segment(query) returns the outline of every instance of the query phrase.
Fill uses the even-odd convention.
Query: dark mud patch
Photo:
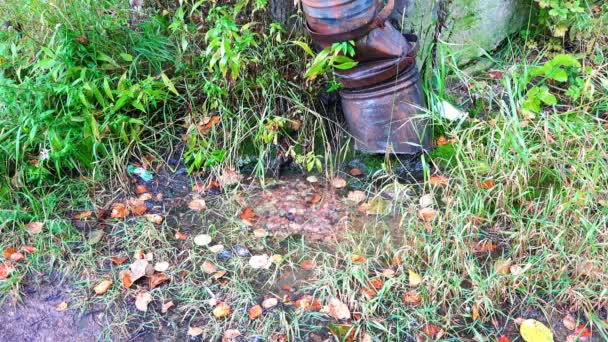
[[[94,341],[100,338],[106,319],[105,314],[100,310],[94,310],[83,313],[77,310],[72,309],[73,302],[69,295],[69,288],[55,285],[47,284],[26,286],[23,291],[22,302],[18,301],[13,298],[6,298],[0,309],[0,341],[7,341]],[[58,306],[62,303],[67,303],[69,307],[64,311],[58,310]]]

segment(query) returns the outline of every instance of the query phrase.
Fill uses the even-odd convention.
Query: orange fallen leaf
[[[128,207],[132,214],[136,216],[140,216],[144,214],[148,209],[144,201],[134,198],[129,198],[126,203]]]
[[[153,275],[149,277],[149,285],[151,289],[153,289],[165,282],[170,281],[171,278],[167,275],[163,273],[154,273]]]
[[[590,329],[589,329],[583,324],[581,324],[577,326],[574,332],[574,334],[580,338],[588,338],[592,337],[592,333]]]
[[[435,209],[431,208],[423,208],[418,211],[418,217],[423,220],[423,221],[428,222],[432,221],[437,215],[437,211]]]
[[[449,142],[447,138],[444,136],[440,136],[436,141],[436,145],[439,146],[443,146],[449,144]]]
[[[366,288],[362,288],[361,291],[362,294],[367,297],[371,299],[371,298],[375,297],[377,293],[374,289]]]
[[[350,310],[347,305],[342,302],[336,298],[331,298],[328,302],[327,308],[324,308],[323,312],[336,319],[341,320],[351,319],[351,314]]]
[[[251,208],[247,207],[245,208],[244,208],[240,215],[240,219],[244,221],[249,221],[253,220],[256,216],[255,212]]]
[[[144,216],[144,218],[150,222],[159,225],[163,222],[163,217],[157,214],[149,214]]]
[[[179,231],[180,230],[176,230],[175,235],[175,239],[178,240],[186,240],[188,237],[188,235]]]
[[[487,190],[493,188],[495,184],[495,181],[493,180],[486,180],[481,183],[478,185],[482,188]]]
[[[503,72],[498,70],[490,70],[489,72],[488,70],[488,75],[493,79],[499,79],[503,78]]]
[[[133,282],[133,281],[131,278],[131,271],[129,270],[125,270],[121,272],[121,281],[124,287],[128,289],[129,288],[132,286]]]
[[[127,217],[130,213],[129,209],[125,203],[116,203],[112,206],[111,217],[112,218],[123,218]]]
[[[174,302],[173,301],[169,301],[169,302],[164,303],[161,308],[161,313],[165,313],[169,311],[168,310],[174,306]]]
[[[369,283],[374,289],[378,290],[382,289],[382,288],[384,284],[382,280],[383,279],[377,278],[373,278],[369,280]]]
[[[250,320],[253,320],[257,318],[262,315],[263,311],[262,307],[259,305],[255,305],[248,310],[248,315]]]
[[[192,210],[196,211],[197,212],[201,212],[205,210],[207,208],[206,203],[203,199],[193,199],[193,200],[189,202],[188,207]]]
[[[419,304],[422,302],[422,298],[418,291],[416,290],[410,290],[405,293],[403,300],[404,304],[410,305],[414,305],[414,306]]]
[[[87,210],[80,213],[74,215],[73,218],[77,220],[82,220],[90,218],[92,214],[92,211],[88,210]]]
[[[127,259],[128,258],[124,257],[112,256],[111,258],[111,262],[115,265],[120,265],[124,263]]]
[[[44,224],[43,222],[35,221],[33,222],[31,222],[26,225],[26,229],[31,233],[33,234],[37,234],[41,233],[44,226]]]
[[[431,176],[429,180],[429,184],[433,186],[437,186],[442,187],[447,185],[448,183],[449,182],[447,178],[443,176],[439,176],[435,175],[437,176]]]
[[[149,303],[153,300],[152,296],[147,292],[142,292],[138,293],[135,299],[135,305],[138,310],[144,312],[146,312],[148,308]]]
[[[310,201],[308,201],[312,204],[316,204],[320,202],[323,198],[322,196],[318,194],[314,194],[310,199]]]
[[[215,318],[222,318],[227,316],[230,315],[231,311],[231,307],[227,304],[223,302],[219,302],[213,310],[212,312]]]
[[[0,280],[2,280],[7,279],[10,274],[11,273],[15,271],[14,267],[11,262],[6,261],[8,262],[0,263]]]
[[[496,261],[495,265],[495,269],[497,273],[505,275],[509,273],[509,270],[512,262],[511,259],[500,259]]]
[[[351,254],[351,259],[352,263],[358,264],[367,262],[366,261],[366,258],[363,256],[355,254],[353,254],[352,256]]]
[[[102,295],[106,293],[112,285],[114,283],[110,280],[104,280],[102,281],[93,288],[94,292],[98,295]]]
[[[36,248],[32,246],[28,245],[23,245],[21,248],[24,252],[29,253],[34,253],[36,250]]]
[[[423,333],[432,338],[433,338],[439,334],[442,330],[442,329],[435,325],[430,323],[423,326],[422,331]]]
[[[473,320],[477,320],[479,317],[479,308],[477,303],[474,303],[472,306],[472,316],[471,316]]]
[[[301,268],[304,270],[310,270],[314,268],[314,263],[312,260],[308,259],[304,259],[301,263]]]
[[[491,241],[487,240],[482,240],[475,244],[474,248],[473,246],[473,251],[476,253],[485,253],[494,251],[497,247],[497,245]]]
[[[300,298],[294,302],[294,305],[299,308],[302,308],[308,311],[315,311],[313,312],[319,311],[322,307],[319,301],[315,299],[310,295],[305,295]]]
[[[508,336],[502,335],[499,338],[498,336],[497,342],[511,342],[511,340]]]
[[[192,188],[192,192],[200,194],[204,193],[206,187],[204,183],[195,183]]]
[[[11,246],[6,248],[3,253],[4,258],[15,262],[19,262],[24,260],[25,259],[24,255],[17,250],[17,248]]]
[[[140,195],[148,192],[148,190],[145,185],[140,185],[142,184],[138,185],[137,184],[135,191],[136,194]]]

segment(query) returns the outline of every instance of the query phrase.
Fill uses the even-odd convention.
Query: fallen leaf
[[[105,234],[105,232],[101,229],[96,229],[89,232],[87,240],[87,243],[90,245],[94,245],[100,242],[103,238]]]
[[[310,199],[308,202],[312,204],[316,204],[320,202],[324,198],[319,194],[314,194]]]
[[[487,190],[493,188],[495,184],[495,181],[493,180],[486,180],[481,183],[478,185],[482,188]]]
[[[382,271],[382,275],[388,278],[392,278],[394,277],[396,272],[394,270],[387,268]]]
[[[365,192],[358,190],[354,190],[356,191],[350,191],[347,196],[347,200],[355,203],[358,204],[365,201],[367,198],[367,196]]]
[[[357,264],[364,263],[366,262],[366,258],[363,256],[355,254],[353,254],[352,256],[351,254],[351,259],[352,263]]]
[[[171,278],[167,275],[163,273],[153,273],[149,278],[149,285],[151,289],[153,289],[165,282],[170,281]]]
[[[169,302],[164,303],[161,308],[161,313],[165,313],[169,311],[168,310],[174,306],[174,302],[173,301],[169,301]]]
[[[222,174],[219,175],[218,180],[222,188],[223,187],[224,188],[238,184],[243,178],[243,176],[241,175],[236,171],[232,169],[228,168],[227,168],[223,170]]]
[[[194,327],[190,326],[188,329],[188,330],[187,334],[192,337],[195,337],[200,335],[203,334],[203,329],[199,327]]]
[[[138,293],[135,299],[135,305],[138,310],[144,312],[146,312],[149,304],[153,299],[151,295],[147,292],[141,292],[139,293]]]
[[[391,266],[397,266],[403,263],[403,258],[398,254],[394,254],[391,260]]]
[[[127,217],[130,213],[129,209],[128,209],[126,204],[122,203],[116,203],[112,206],[111,217],[112,218],[123,218]]]
[[[318,182],[318,178],[315,176],[309,176],[306,178],[307,182],[312,183],[316,183]]]
[[[351,318],[351,313],[347,305],[343,303],[337,298],[331,298],[328,302],[328,306],[321,311],[338,320],[345,320]]]
[[[255,212],[251,208],[247,207],[243,209],[239,217],[240,217],[241,220],[245,221],[249,221],[253,220],[256,216]]]
[[[436,141],[436,145],[439,146],[443,146],[449,144],[449,143],[448,139],[444,136],[440,136]]]
[[[130,275],[132,282],[134,282],[143,277],[147,275],[149,275],[153,272],[153,268],[146,259],[139,259],[134,262],[130,265],[130,269],[131,273]]]
[[[32,246],[28,245],[23,245],[20,249],[27,253],[34,253],[36,250],[36,248]]]
[[[17,250],[17,248],[11,246],[6,248],[3,253],[4,258],[11,261],[15,262],[19,262],[24,260],[25,259],[24,255]]]
[[[127,259],[128,258],[124,257],[112,256],[111,258],[111,262],[116,265],[120,265],[124,263]]]
[[[92,212],[91,210],[87,210],[80,213],[74,215],[73,218],[77,220],[82,220],[90,218],[92,214]]]
[[[158,272],[165,272],[169,267],[169,263],[167,262],[157,262],[154,266],[154,270]]]
[[[110,280],[103,280],[93,288],[94,292],[98,295],[102,295],[106,293],[112,285],[114,283]]]
[[[369,280],[369,284],[375,289],[378,290],[382,289],[382,288],[384,284],[383,280],[379,278],[373,278]]]
[[[195,183],[192,188],[192,192],[199,194],[205,193],[206,187],[204,183]]]
[[[216,254],[222,252],[224,250],[224,246],[220,244],[216,245],[215,245],[208,247],[211,252]]]
[[[335,336],[336,340],[343,342],[354,342],[356,337],[357,329],[351,324],[338,324],[328,323],[327,328],[331,334]]]
[[[408,275],[409,286],[414,287],[415,287],[419,286],[422,281],[422,277],[418,274],[412,270],[408,270],[409,276]]]
[[[148,221],[153,223],[159,225],[163,222],[163,218],[161,215],[157,214],[148,214],[143,217]]]
[[[591,330],[587,328],[584,324],[581,324],[577,326],[574,332],[574,335],[578,336],[580,338],[588,338],[592,337],[592,333]]]
[[[508,336],[502,335],[499,338],[498,336],[497,342],[511,342],[511,340]]]
[[[482,240],[475,244],[474,248],[473,246],[473,251],[476,253],[485,253],[494,251],[497,247],[498,246],[491,241],[487,240]]]
[[[216,272],[217,272],[218,268],[215,264],[210,261],[206,260],[205,260],[202,265],[202,267],[203,271],[207,274],[212,274]]]
[[[512,262],[511,259],[498,259],[495,264],[495,269],[497,273],[505,275],[509,273],[509,270]]]
[[[65,302],[63,302],[59,304],[55,307],[55,310],[58,312],[63,312],[67,310],[68,306],[69,305]]]
[[[227,342],[237,338],[242,335],[241,334],[237,329],[228,329],[224,332],[222,342]]]
[[[571,315],[569,314],[565,316],[564,317],[562,321],[563,324],[567,329],[572,331],[576,329],[577,325],[576,322],[577,324],[576,319]]]
[[[512,275],[519,275],[523,273],[524,269],[519,265],[513,265],[509,267],[509,270]]]
[[[359,168],[358,168],[352,168],[349,172],[350,175],[354,177],[358,177],[364,174],[363,173]]]
[[[359,211],[361,211],[368,215],[383,215],[387,214],[390,208],[390,202],[380,197],[376,197],[371,199],[366,203],[365,203],[359,207]]]
[[[145,185],[142,185],[140,184],[136,186],[135,193],[139,195],[143,194],[148,192],[148,190]]]
[[[294,302],[295,307],[306,309],[304,310],[315,312],[321,310],[321,305],[319,301],[315,299],[310,295],[304,295]]]
[[[31,222],[26,225],[26,229],[31,233],[33,234],[37,234],[41,233],[44,226],[44,224],[43,222],[35,221],[33,222]]]
[[[10,274],[11,273],[15,271],[14,267],[11,262],[6,261],[8,262],[0,263],[0,280],[2,280],[7,279]]]
[[[448,185],[449,180],[445,177],[443,176],[439,176],[435,175],[437,176],[431,176],[429,180],[429,184],[432,186],[436,186],[441,187]]]
[[[231,307],[227,304],[223,302],[219,302],[215,307],[212,312],[215,318],[222,318],[227,316],[230,315],[231,311]]]
[[[206,203],[203,199],[193,199],[193,200],[189,202],[188,207],[192,210],[199,212],[201,212],[205,210],[207,208]]]
[[[418,291],[416,290],[410,290],[405,293],[403,300],[404,304],[410,305],[414,305],[414,306],[419,304],[422,302],[422,298]]]
[[[523,320],[520,326],[520,333],[525,342],[553,342],[553,334],[549,328],[542,323],[536,320],[532,319]]]
[[[253,320],[257,318],[262,315],[263,311],[262,307],[259,305],[255,305],[248,310],[248,315],[250,320]]]
[[[256,255],[251,257],[249,261],[250,268],[251,267],[255,269],[269,269],[272,264],[272,262],[267,254],[262,254],[264,255]]]
[[[311,270],[313,267],[314,269],[314,262],[310,259],[304,259],[301,263],[301,268],[304,270]]]
[[[120,275],[121,281],[124,287],[128,289],[132,286],[133,282],[133,281],[131,278],[131,271],[129,270],[123,270]]]
[[[282,263],[283,259],[283,256],[279,254],[275,254],[270,257],[270,261],[273,263],[278,264]]]
[[[423,333],[432,338],[434,338],[442,332],[442,329],[436,325],[430,323],[423,326],[422,331]]]
[[[429,194],[427,194],[420,197],[419,202],[420,208],[428,208],[433,206],[434,202],[434,200],[433,195]]]
[[[347,183],[345,179],[337,177],[333,179],[332,178],[331,184],[333,188],[340,189],[346,187]]]
[[[426,222],[430,222],[431,221],[437,216],[437,212],[435,209],[431,208],[423,208],[418,211],[418,217],[422,220]]]
[[[503,72],[501,71],[495,70],[491,70],[487,72],[492,79],[499,79],[503,78]]]
[[[152,199],[154,197],[149,193],[145,193],[141,194],[138,198],[138,200],[143,201],[147,201]]]
[[[262,307],[265,309],[269,309],[277,305],[278,305],[278,299],[273,297],[265,299],[262,303]]]
[[[260,228],[253,230],[254,237],[257,238],[263,238],[267,236],[268,236],[268,232],[264,229],[263,228]]]
[[[212,277],[217,280],[218,280],[224,276],[227,272],[228,271],[223,270],[221,271],[215,272]]]
[[[361,288],[361,292],[362,294],[370,299],[375,297],[377,293],[376,290],[368,288]]]
[[[182,240],[182,241],[187,239],[188,237],[188,235],[179,231],[180,230],[176,230],[175,235],[176,236],[174,236],[176,240]]]
[[[207,246],[212,240],[210,236],[206,234],[200,234],[194,237],[194,243],[198,246]]]
[[[474,303],[472,306],[472,314],[471,316],[473,320],[477,320],[479,317],[479,308],[477,303]]]

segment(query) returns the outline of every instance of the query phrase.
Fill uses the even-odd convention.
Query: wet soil
[[[95,310],[83,313],[71,308],[73,304],[69,294],[69,287],[54,285],[49,282],[33,286],[27,286],[22,292],[23,298],[22,302],[15,301],[14,298],[5,298],[4,302],[0,307],[0,341],[26,341],[30,342],[47,341],[51,342],[60,341],[93,341],[99,339],[106,317],[103,312]],[[69,305],[65,311],[58,310],[58,306],[64,302]]]

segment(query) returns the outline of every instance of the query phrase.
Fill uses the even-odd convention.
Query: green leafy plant
[[[334,68],[341,70],[347,70],[355,67],[358,63],[351,58],[355,55],[354,41],[334,43],[331,47],[325,48],[316,55],[309,46],[304,41],[294,41],[293,43],[300,47],[309,55],[314,58],[306,72],[305,77],[311,80],[315,80],[318,76],[326,74]]]

